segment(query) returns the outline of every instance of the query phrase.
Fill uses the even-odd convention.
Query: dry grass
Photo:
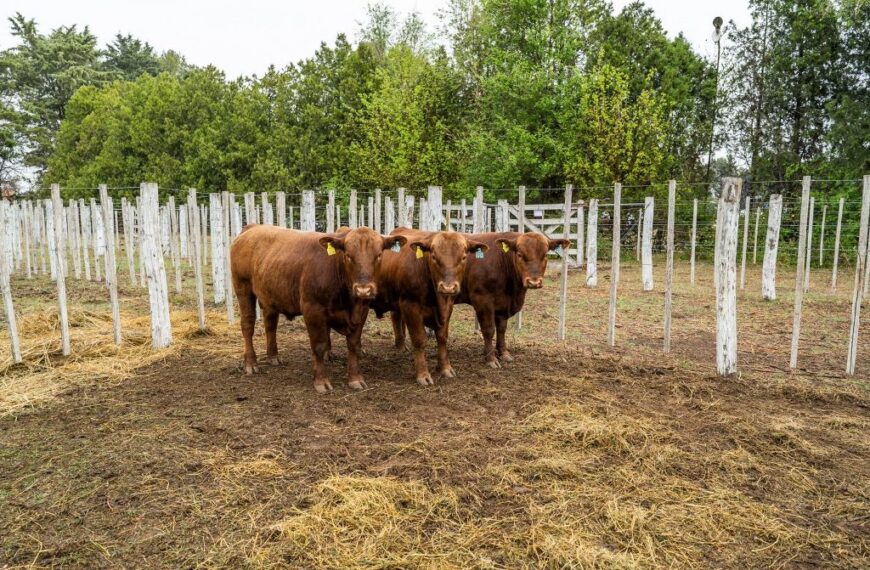
[[[26,365],[13,366],[4,352],[0,368],[0,433],[10,444],[0,451],[0,499],[11,507],[0,519],[0,556],[22,565],[298,568],[728,568],[830,566],[861,569],[870,565],[870,452],[867,378],[849,380],[832,372],[843,337],[839,319],[826,329],[824,315],[842,312],[843,300],[820,292],[808,299],[800,374],[783,372],[790,314],[787,302],[767,306],[747,293],[741,308],[741,376],[724,382],[712,377],[707,283],[678,291],[674,355],[660,355],[660,296],[640,294],[629,267],[620,313],[619,348],[603,347],[607,287],[572,296],[568,344],[553,342],[555,282],[528,302],[525,329],[509,333],[517,361],[496,372],[479,365],[480,346],[464,307],[456,318],[453,359],[463,376],[425,391],[412,383],[407,356],[389,352],[389,323],[373,321],[366,342],[369,391],[318,397],[311,392],[307,342],[300,322],[281,325],[279,344],[288,366],[250,378],[240,375],[237,325],[228,326],[222,310],[209,311],[210,336],[199,334],[194,313],[182,304],[172,313],[175,344],[165,351],[151,351],[149,322],[133,294],[124,306],[124,343],[113,346],[108,312],[78,302],[71,313],[74,353],[66,359],[58,355],[57,322],[50,307],[31,312],[20,321]],[[73,407],[62,394],[76,386],[85,404]]]

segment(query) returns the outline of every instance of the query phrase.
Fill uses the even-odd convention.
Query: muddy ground
[[[318,397],[310,386],[310,357],[301,321],[282,322],[278,339],[284,366],[261,366],[261,374],[245,377],[240,368],[238,333],[211,311],[212,334],[187,336],[182,346],[121,380],[95,371],[90,381],[78,376],[42,400],[0,416],[0,566],[147,567],[515,568],[520,567],[867,567],[870,562],[870,419],[868,327],[864,326],[856,378],[843,376],[850,278],[843,276],[839,294],[828,293],[822,274],[807,299],[799,372],[788,373],[792,282],[783,274],[778,303],[761,302],[754,267],[740,302],[740,375],[726,380],[715,377],[712,289],[707,269],[692,288],[684,270],[676,274],[673,355],[661,354],[661,292],[641,293],[637,267],[624,268],[618,348],[606,347],[607,279],[595,291],[582,287],[582,275],[571,273],[569,341],[556,341],[558,279],[552,275],[543,291],[531,294],[522,331],[511,330],[509,341],[516,360],[498,371],[485,367],[467,306],[456,312],[450,356],[460,376],[427,389],[414,384],[410,356],[392,348],[388,321],[370,320],[362,366],[370,389],[352,393],[343,386],[344,346],[336,336],[330,374],[336,392]],[[81,286],[77,304],[88,312],[103,310],[98,286]],[[124,291],[125,311],[143,308],[142,293],[132,287]],[[34,313],[51,284],[28,284]],[[6,387],[25,380],[28,374],[12,367],[4,372]],[[84,343],[91,325],[104,334],[105,323],[84,324],[74,337]],[[124,359],[125,347],[105,359]]]

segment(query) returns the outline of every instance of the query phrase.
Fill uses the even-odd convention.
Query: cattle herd
[[[332,390],[324,364],[331,350],[330,330],[346,336],[348,385],[353,390],[367,387],[359,368],[362,331],[370,309],[380,317],[390,312],[397,348],[405,348],[406,329],[411,340],[417,382],[423,385],[435,384],[426,361],[427,327],[435,332],[439,373],[446,378],[456,376],[447,351],[449,324],[455,302],[472,305],[484,338],[484,353],[487,365],[497,368],[513,359],[504,344],[508,319],[523,308],[526,290],[542,287],[549,252],[570,246],[569,240],[547,238],[540,234],[511,232],[468,234],[450,231],[430,232],[399,228],[386,237],[368,228],[341,228],[335,233],[304,232],[267,225],[247,225],[231,247],[232,282],[240,309],[246,374],[257,372],[257,357],[252,343],[258,303],[266,335],[268,362],[279,364],[276,334],[279,316],[303,316],[314,358],[314,389],[321,394]]]

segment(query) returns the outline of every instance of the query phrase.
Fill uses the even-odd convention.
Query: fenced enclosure
[[[802,297],[810,285],[810,272],[830,268],[830,289],[838,288],[838,273],[844,265],[855,267],[852,317],[845,369],[854,374],[861,301],[867,290],[867,209],[870,204],[870,176],[850,183],[864,185],[862,202],[831,199],[822,191],[812,196],[813,179],[803,178],[800,198],[786,200],[778,193],[763,197],[743,196],[741,179],[725,179],[720,193],[699,198],[696,191],[682,189],[691,198],[677,199],[681,186],[675,181],[662,185],[626,188],[617,183],[609,194],[603,188],[525,189],[490,191],[497,199],[486,201],[484,188],[478,188],[472,202],[445,200],[442,188],[432,187],[417,195],[404,189],[366,193],[353,191],[337,196],[335,191],[246,194],[241,204],[232,193],[161,192],[155,183],[142,183],[138,196],[122,196],[117,204],[103,185],[96,192],[97,197],[62,201],[60,185],[52,185],[50,200],[3,201],[0,217],[4,239],[0,276],[13,362],[22,361],[10,276],[48,274],[56,281],[62,355],[71,354],[66,301],[67,279],[105,281],[111,303],[116,345],[123,337],[117,294],[119,260],[130,284],[148,288],[154,349],[164,348],[172,342],[169,302],[170,291],[180,294],[184,286],[182,262],[193,267],[200,328],[206,330],[204,274],[210,274],[210,300],[226,307],[226,320],[232,324],[235,314],[230,280],[229,245],[246,224],[261,223],[303,230],[332,232],[341,226],[368,226],[385,234],[400,226],[465,232],[528,231],[572,239],[572,248],[557,252],[563,270],[557,339],[565,340],[568,325],[565,309],[570,294],[566,277],[570,268],[585,270],[585,286],[598,287],[598,267],[610,249],[610,313],[606,335],[611,346],[615,344],[620,261],[633,258],[640,263],[644,291],[654,291],[653,255],[663,251],[666,255],[665,300],[663,308],[664,352],[670,352],[673,265],[676,254],[688,258],[690,283],[694,285],[697,259],[713,257],[717,314],[717,371],[724,376],[737,371],[737,291],[747,288],[746,267],[764,259],[760,286],[765,299],[775,302],[777,267],[796,271],[791,367],[798,366]],[[827,214],[836,208],[836,224]],[[522,326],[522,314],[517,315],[516,326]]]

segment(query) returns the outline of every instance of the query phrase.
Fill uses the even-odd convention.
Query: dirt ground
[[[788,372],[793,286],[792,270],[781,269],[778,302],[760,300],[760,266],[751,267],[739,299],[739,377],[715,377],[714,302],[709,264],[700,266],[698,285],[689,286],[687,264],[680,263],[675,277],[673,354],[661,354],[662,272],[657,267],[655,292],[642,293],[637,265],[622,268],[617,348],[605,346],[609,267],[601,267],[599,288],[584,288],[582,274],[571,272],[568,341],[557,341],[558,276],[552,272],[544,290],[530,293],[521,331],[510,327],[509,346],[517,360],[500,370],[487,369],[468,306],[457,310],[451,330],[451,359],[460,377],[426,389],[414,383],[410,355],[392,349],[389,321],[368,320],[362,369],[370,389],[355,393],[344,388],[345,347],[336,335],[330,373],[336,392],[320,397],[312,390],[310,356],[302,321],[282,322],[278,335],[284,366],[261,366],[259,375],[242,374],[240,335],[218,306],[209,311],[209,335],[197,334],[188,292],[174,303],[175,346],[159,354],[149,351],[144,292],[124,284],[125,343],[111,348],[104,295],[98,284],[73,283],[73,359],[59,358],[49,281],[15,281],[16,299],[24,297],[22,328],[29,365],[0,368],[0,567],[461,568],[870,567],[870,342],[870,327],[862,326],[857,376],[843,375],[852,278],[841,274],[839,293],[828,292],[829,270],[816,272],[805,306],[799,371]]]

